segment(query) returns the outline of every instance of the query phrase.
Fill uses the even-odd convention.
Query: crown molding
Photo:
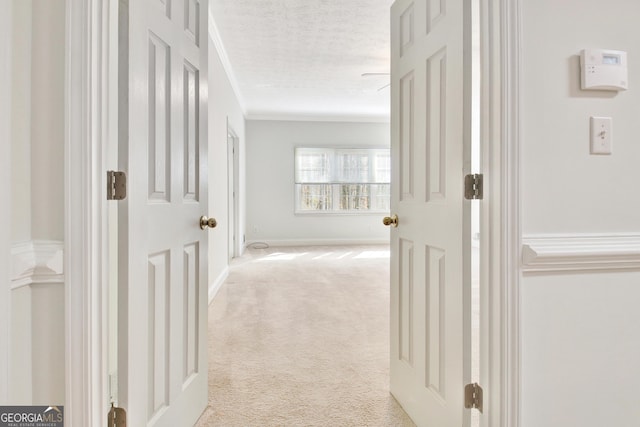
[[[282,113],[260,112],[250,112],[245,115],[246,120],[261,121],[288,121],[327,122],[338,122],[361,123],[390,123],[390,115],[346,115],[328,114]]]
[[[246,105],[239,88],[239,85],[234,72],[226,50],[214,18],[210,9],[208,12],[209,16],[208,25],[208,32],[214,45],[218,55],[234,93],[237,99],[244,116],[246,117]]]

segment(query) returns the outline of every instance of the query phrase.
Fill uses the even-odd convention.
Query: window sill
[[[388,211],[347,211],[343,212],[339,211],[295,211],[294,214],[296,216],[371,216],[388,215],[391,213]]]

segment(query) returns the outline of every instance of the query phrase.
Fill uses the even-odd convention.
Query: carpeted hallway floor
[[[337,246],[333,247],[313,247],[250,249],[232,264],[229,276],[209,308],[209,404],[196,426],[336,426],[415,426],[389,393],[389,254],[387,246]]]

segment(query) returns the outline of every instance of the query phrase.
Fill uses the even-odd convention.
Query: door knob
[[[398,216],[394,214],[390,217],[384,217],[383,220],[383,224],[386,226],[398,227]]]
[[[215,228],[217,224],[217,221],[213,218],[209,218],[206,216],[201,216],[200,219],[200,228],[204,230],[208,227],[211,228]]]

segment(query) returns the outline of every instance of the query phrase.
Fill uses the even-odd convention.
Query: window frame
[[[356,147],[350,146],[320,146],[294,146],[294,171],[293,187],[294,195],[294,214],[306,216],[313,215],[361,215],[359,216],[386,214],[390,213],[391,191],[391,163],[389,147],[371,146]],[[376,194],[374,190],[375,186],[387,186],[387,192],[386,208],[350,209],[341,209],[342,188],[346,185],[362,185],[367,186],[368,192],[365,197],[369,199],[368,203],[370,207]],[[301,150],[312,152],[329,154],[329,162],[326,173],[319,174],[324,177],[317,181],[304,180],[300,179],[299,156]],[[367,169],[367,177],[365,181],[357,181],[346,179],[342,174],[344,168],[338,169],[340,155],[364,153],[368,156]],[[302,192],[300,187],[304,185],[328,186],[331,199],[331,209],[302,209]],[[388,157],[382,182],[379,178],[380,168],[376,167],[377,163],[376,157],[382,152]]]

